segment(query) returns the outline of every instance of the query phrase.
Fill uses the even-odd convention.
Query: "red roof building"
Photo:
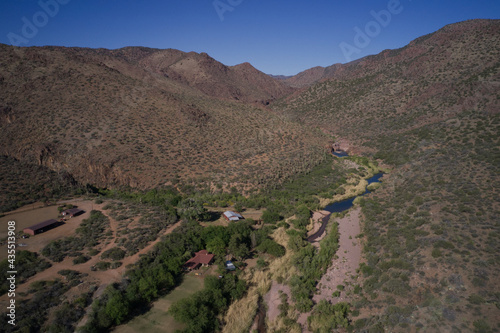
[[[33,236],[56,227],[64,223],[62,223],[54,219],[51,219],[46,221],[36,224],[24,229],[23,231],[24,233],[29,234]]]
[[[213,260],[214,256],[213,254],[209,254],[207,250],[202,250],[200,251],[195,253],[195,256],[187,261],[184,265],[185,270],[192,270],[196,269],[201,266],[206,266],[210,265]]]
[[[63,216],[69,216],[71,217],[79,215],[83,213],[84,211],[78,208],[73,208],[65,210],[60,214]]]

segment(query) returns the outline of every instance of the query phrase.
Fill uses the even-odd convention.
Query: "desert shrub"
[[[79,320],[85,313],[85,306],[87,305],[87,301],[81,303],[78,299],[71,303],[66,302],[61,305],[54,313],[54,320],[46,327],[45,332],[52,333],[70,333],[75,332],[76,324]],[[84,295],[85,299],[89,298],[88,295]]]
[[[268,266],[268,263],[264,260],[266,259],[260,258],[259,257],[256,264],[258,269],[262,269]]]
[[[123,259],[125,257],[126,253],[124,250],[118,247],[114,247],[102,253],[101,258],[104,259],[110,259],[116,261]]]
[[[455,247],[451,242],[443,240],[438,240],[438,241],[434,243],[434,247],[437,248],[439,248],[450,249],[450,250],[455,248]]]
[[[16,303],[16,324],[15,326],[8,324],[7,320],[0,321],[0,331],[8,333],[13,332],[24,332],[27,328],[29,332],[41,332],[44,324],[47,319],[50,309],[56,305],[60,304],[60,297],[70,288],[59,280],[53,281],[38,281],[30,285],[30,290],[28,291],[35,294],[27,300],[22,300]],[[5,313],[1,315],[5,317]]]
[[[259,252],[262,252],[267,253],[276,257],[280,257],[284,255],[285,253],[285,248],[273,240],[268,238],[261,242],[256,248]]]
[[[99,270],[103,271],[109,269],[112,263],[104,261],[99,261],[101,262],[97,262],[95,266],[96,269]]]
[[[438,248],[434,248],[431,253],[432,257],[437,258],[442,256],[442,251]]]
[[[115,261],[111,263],[110,267],[111,269],[115,269],[121,266],[122,266],[122,262],[119,261]]]
[[[59,198],[63,196],[79,195],[83,193],[83,187],[77,183],[69,173],[65,172],[56,172],[45,166],[15,159],[16,158],[0,155],[0,184],[2,184],[2,190],[0,193],[0,213],[10,211],[31,203],[38,202],[46,202],[50,199]]]
[[[359,285],[355,285],[353,291],[354,294],[360,294],[362,290],[361,286]]]
[[[401,280],[402,279],[389,279],[384,285],[383,289],[385,292],[389,292],[394,294],[396,295],[403,296],[407,295],[411,288],[406,282]]]
[[[17,251],[16,256],[15,267],[18,272],[16,276],[16,283],[23,283],[27,279],[32,276],[52,266],[49,262],[42,258],[36,253],[25,250]],[[0,277],[4,282],[9,276],[8,271],[13,270],[9,268],[9,263],[7,259],[5,259],[0,262]],[[8,291],[9,287],[7,283],[2,283],[0,286],[0,295],[2,295]]]
[[[469,303],[474,304],[476,305],[481,304],[485,302],[484,298],[478,295],[474,294],[473,294],[468,297],[468,299]]]
[[[77,236],[64,238],[59,240],[53,241],[48,244],[42,249],[41,253],[45,256],[54,261],[59,262],[61,261],[72,252],[76,252],[84,250],[87,247],[92,247],[98,244],[100,239],[102,238],[106,229],[109,225],[109,218],[100,212],[101,211],[94,210],[90,212],[90,217],[82,221],[82,222],[76,231]]]
[[[79,264],[84,263],[91,259],[91,257],[83,255],[81,255],[79,256],[74,259],[73,260],[73,264],[75,265]]]
[[[488,323],[483,319],[479,319],[473,322],[474,332],[479,333],[487,333],[492,332],[491,329],[491,328]]]
[[[344,302],[341,302],[334,305],[329,303],[325,300],[321,300],[317,305],[315,305],[310,316],[309,316],[307,320],[308,324],[308,328],[312,331],[317,332],[329,332],[335,329],[340,328],[347,328],[349,323],[348,319],[348,315],[350,308],[348,304]]]

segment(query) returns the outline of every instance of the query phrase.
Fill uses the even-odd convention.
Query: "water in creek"
[[[353,206],[353,202],[356,198],[357,197],[353,197],[345,200],[333,203],[325,207],[324,210],[328,211],[332,213],[342,212],[346,210],[351,208]],[[380,182],[380,179],[383,175],[383,173],[379,173],[367,179],[368,183],[368,185],[375,182]],[[362,196],[367,194],[371,192],[367,189],[365,189],[365,191],[361,196]]]
[[[335,156],[340,157],[344,157],[349,156],[347,152],[343,151],[334,151],[331,153]]]
[[[335,213],[342,212],[349,209],[353,206],[353,201],[357,198],[355,197],[341,201],[333,203],[323,209],[331,213]],[[316,233],[308,237],[306,241],[313,242],[322,235],[325,230],[329,220],[330,214],[323,218],[321,227]],[[383,173],[379,173],[367,179],[368,185],[375,182],[380,182],[380,179],[383,175]],[[365,195],[371,192],[366,188],[364,193],[359,196]]]

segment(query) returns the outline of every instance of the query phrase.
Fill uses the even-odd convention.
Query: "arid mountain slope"
[[[195,88],[210,96],[231,100],[239,100],[250,103],[266,104],[293,91],[293,89],[261,72],[248,63],[232,66],[226,66],[212,58],[207,53],[184,52],[172,49],[162,50],[156,50],[130,47],[113,51],[104,50],[100,53],[121,57],[152,73],[158,74]]]
[[[282,81],[291,87],[297,88],[301,88],[309,86],[313,84],[322,80],[334,77],[337,70],[344,65],[339,64],[335,64],[327,67],[323,67],[319,66],[308,69],[293,76],[287,78]]]
[[[148,187],[188,178],[210,180],[214,184],[255,184],[270,177],[282,177],[309,164],[315,151],[321,147],[320,134],[307,134],[303,126],[287,122],[268,110],[252,105],[256,101],[261,103],[280,95],[280,84],[246,64],[229,68],[204,55],[191,54],[170,50],[161,51],[142,48],[128,48],[114,51],[56,47],[30,48],[15,48],[0,44],[0,154],[47,166],[56,171],[68,171],[80,182],[103,186],[124,185]],[[233,97],[252,102],[227,101]],[[268,92],[266,86],[270,81],[275,87]],[[188,64],[196,65],[197,71],[190,71]],[[237,89],[234,96],[230,94],[231,89]]]
[[[395,331],[456,332],[463,331],[490,332],[499,326],[500,290],[496,277],[500,274],[499,265],[500,157],[500,20],[473,20],[450,25],[434,33],[417,39],[402,49],[386,51],[340,67],[332,77],[273,105],[274,109],[290,119],[322,128],[350,143],[354,151],[381,160],[392,167],[392,172],[385,177],[382,187],[362,200],[363,263],[356,293],[350,300],[356,311],[352,318],[355,331]]]
[[[498,98],[499,87],[500,20],[473,20],[447,26],[432,34],[418,38],[404,48],[384,51],[378,55],[372,56],[341,66],[336,69],[332,78],[312,86],[301,93],[297,93],[274,105],[274,109],[291,118],[328,128],[339,135],[354,138],[364,137],[368,139],[381,132],[396,131],[450,117],[456,113],[468,109],[494,113],[500,111],[500,102]]]
[[[116,50],[49,47],[37,48],[14,48],[0,44],[0,153],[3,173],[17,179],[2,187],[6,192],[20,186],[22,192],[31,191],[33,200],[60,193],[65,186],[81,190],[73,180],[98,186],[116,187],[122,185],[145,188],[166,184],[202,184],[227,189],[238,185],[240,190],[279,182],[326,160],[323,145],[334,136],[350,144],[352,152],[382,162],[390,171],[376,191],[360,198],[363,254],[362,265],[352,282],[337,286],[335,293],[350,302],[353,331],[437,332],[498,331],[500,252],[500,20],[476,20],[453,24],[414,41],[402,49],[390,50],[344,65],[310,69],[293,78],[272,79],[246,63],[228,68],[204,54],[133,47]],[[307,188],[301,180],[265,208],[273,214],[293,206]],[[348,176],[332,170],[325,162],[316,181],[334,186],[323,192],[313,185],[309,191],[328,198]],[[363,156],[335,162],[347,164],[346,173],[364,172],[370,164]],[[306,268],[316,253],[308,250],[291,261]],[[302,238],[297,232],[291,244],[300,250]],[[44,177],[22,177],[23,169]],[[308,222],[309,208],[304,204],[304,220]],[[300,89],[285,88],[283,80]],[[1,201],[14,207],[13,199]]]

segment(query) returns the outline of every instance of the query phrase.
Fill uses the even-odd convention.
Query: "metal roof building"
[[[244,218],[243,217],[241,214],[231,211],[227,211],[225,212],[224,213],[224,217],[229,221],[237,221]]]

